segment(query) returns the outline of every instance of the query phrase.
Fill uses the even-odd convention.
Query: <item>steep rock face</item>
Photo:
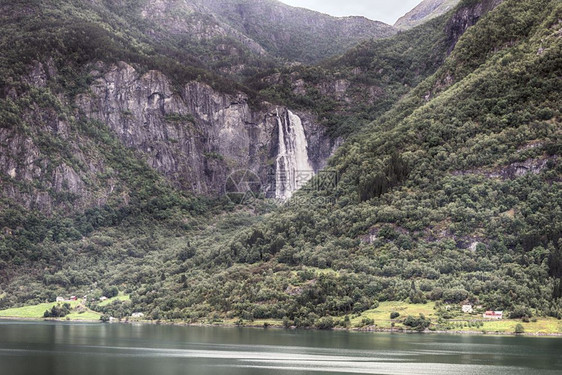
[[[271,158],[279,152],[278,118],[289,113],[287,108],[266,104],[258,111],[248,106],[246,94],[228,95],[219,93],[203,83],[191,82],[180,89],[174,89],[168,78],[159,72],[153,70],[141,75],[125,62],[109,67],[100,67],[99,77],[91,87],[92,94],[81,95],[76,102],[86,116],[108,125],[126,146],[136,150],[146,158],[148,164],[182,188],[204,194],[219,195],[224,189],[226,178],[234,170],[249,169],[266,181],[273,165]],[[306,135],[311,164],[317,169],[322,167],[335,145],[314,122],[310,115],[303,114],[301,122]]]
[[[104,204],[113,191],[117,181],[109,177],[102,182],[98,174],[107,172],[104,159],[86,137],[82,137],[70,123],[68,119],[53,108],[47,108],[31,101],[27,108],[21,115],[21,121],[26,124],[26,128],[8,127],[0,127],[0,192],[2,196],[22,205],[28,209],[50,213],[56,209],[69,210]],[[44,64],[36,62],[24,80],[38,89],[44,88],[49,78],[57,74],[50,61]],[[19,98],[14,90],[12,99],[28,101],[27,97]]]
[[[96,78],[87,92],[77,96],[74,101],[76,119],[96,122],[98,127],[107,127],[125,147],[132,149],[140,158],[179,188],[201,194],[216,196],[224,194],[227,177],[236,170],[249,170],[259,176],[265,193],[274,198],[275,184],[270,177],[276,176],[276,160],[281,149],[279,139],[294,139],[291,126],[279,133],[279,122],[290,118],[301,127],[301,137],[295,147],[306,152],[307,168],[317,171],[325,166],[326,161],[338,144],[327,136],[324,129],[311,114],[291,111],[284,107],[264,103],[257,109],[250,107],[245,94],[227,95],[216,91],[206,84],[193,81],[181,87],[174,86],[165,75],[158,71],[138,72],[131,66],[122,62],[114,65],[96,63],[90,74]],[[100,149],[74,119],[70,121],[53,109],[44,109],[33,103],[24,115],[24,121],[31,125],[30,132],[15,128],[0,128],[0,185],[2,196],[27,208],[49,213],[56,211],[72,211],[105,204],[110,201],[127,202],[131,187],[126,185],[117,166],[108,162],[104,144]],[[56,72],[46,64],[36,63],[25,78],[32,86],[45,91],[48,79],[56,79]],[[295,174],[298,168],[296,163],[290,173]]]
[[[199,42],[204,41],[211,42],[223,38],[232,38],[240,43],[251,51],[260,55],[266,55],[267,53],[259,44],[239,31],[219,20],[206,8],[193,2],[188,2],[181,0],[158,0],[148,2],[140,9],[140,18],[150,22],[153,26],[148,33],[158,37],[169,36],[170,34],[189,37]]]
[[[425,0],[397,21],[394,26],[395,27],[402,30],[410,29],[441,15],[446,13],[455,7],[461,0]]]
[[[447,31],[448,39],[447,43],[448,47],[448,53],[451,53],[459,39],[466,31],[470,27],[476,24],[481,17],[492,10],[505,0],[483,0],[467,6],[461,7],[454,15],[447,26]]]
[[[476,24],[485,15],[504,2],[504,0],[484,0],[474,3],[470,3],[466,5],[458,7],[446,25],[446,36],[445,45],[447,49],[447,54],[450,55],[463,35],[468,29]],[[460,78],[456,69],[460,64],[453,63],[457,58],[453,55],[451,63],[435,75],[436,79],[431,90],[423,94],[426,102],[453,84]],[[471,62],[476,61],[476,57],[472,57]]]

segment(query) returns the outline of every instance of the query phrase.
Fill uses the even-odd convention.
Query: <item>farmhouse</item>
[[[469,304],[465,304],[467,305],[463,305],[462,308],[463,313],[473,313],[473,306]]]
[[[487,311],[483,314],[483,318],[486,319],[492,319],[499,320],[503,319],[503,311]]]

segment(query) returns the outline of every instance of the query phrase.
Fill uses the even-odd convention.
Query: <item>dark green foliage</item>
[[[106,323],[110,321],[110,316],[106,315],[103,315],[100,317],[100,321],[104,323]]]
[[[193,115],[189,114],[184,115],[175,113],[169,113],[171,114],[166,114],[165,119],[170,122],[185,123],[190,123],[194,124],[195,122]]]
[[[530,319],[533,315],[530,309],[522,306],[517,306],[510,312],[509,317],[511,319]]]
[[[117,296],[119,293],[119,291],[117,287],[116,286],[113,286],[103,289],[102,293],[104,297],[111,298]]]
[[[409,316],[404,320],[403,324],[408,327],[409,327],[414,330],[423,331],[429,327],[431,323],[430,319],[428,319],[422,314],[421,313],[419,317]]]
[[[63,304],[58,304],[54,306],[49,310],[46,310],[43,316],[46,318],[60,318],[64,317],[70,313],[71,309],[71,307],[69,303],[65,303]]]
[[[323,330],[329,330],[333,328],[334,328],[335,325],[332,317],[322,317],[317,320],[315,324],[316,328]]]
[[[266,72],[258,75],[249,81],[249,85],[257,91],[266,99],[273,102],[283,102],[291,108],[313,110],[333,137],[346,136],[360,129],[367,123],[375,119],[390,108],[395,102],[423,80],[435,72],[446,57],[447,45],[446,25],[449,16],[442,16],[410,31],[400,33],[387,39],[365,41],[342,56],[330,60],[319,66],[299,66],[283,70],[277,83],[271,84],[269,78],[274,72]],[[347,101],[343,101],[326,87],[334,87],[334,82],[340,80],[349,81],[349,87],[346,91]],[[295,92],[293,84],[300,78],[304,83],[305,93]]]
[[[407,178],[409,168],[406,162],[397,153],[393,153],[389,160],[385,161],[379,168],[378,170],[368,171],[362,175],[358,176],[359,180],[357,184],[358,186],[358,193],[360,201],[366,201],[376,197],[378,197],[387,192],[392,188],[398,185]]]

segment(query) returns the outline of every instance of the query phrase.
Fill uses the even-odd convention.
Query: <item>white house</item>
[[[131,314],[132,318],[143,318],[144,316],[145,315],[141,312],[135,312]]]
[[[473,313],[474,309],[473,311],[473,306],[471,305],[462,305],[462,309],[463,313]]]
[[[59,295],[56,299],[57,304],[59,302],[64,302],[65,300],[65,298],[60,296]]]

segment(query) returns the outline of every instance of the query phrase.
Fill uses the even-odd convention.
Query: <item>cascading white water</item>
[[[301,119],[296,115],[288,110],[287,116],[282,118],[277,110],[278,134],[278,153],[276,161],[276,175],[275,196],[277,199],[286,200],[290,198],[294,192],[300,188],[313,177],[314,172],[309,160],[307,150],[308,146]]]

